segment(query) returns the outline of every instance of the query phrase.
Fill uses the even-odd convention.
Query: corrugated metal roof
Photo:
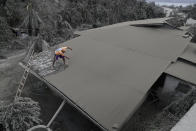
[[[196,123],[195,125],[196,117],[196,104],[194,104],[189,110],[178,122],[171,130],[172,131],[194,131],[196,128]]]
[[[67,42],[62,45],[70,45],[73,49],[71,56],[72,57],[69,63],[69,67],[65,70],[57,74],[53,74],[44,78],[56,87],[78,105],[83,110],[100,124],[108,130],[112,130],[113,125],[117,125],[122,126],[129,116],[130,117],[141,103],[147,92],[153,84],[165,70],[171,62],[176,60],[184,50],[188,43],[186,40],[181,37],[184,32],[176,30],[171,30],[163,28],[154,29],[142,27],[134,27],[130,26],[131,22],[130,23],[102,28],[99,28],[83,32],[81,36]]]

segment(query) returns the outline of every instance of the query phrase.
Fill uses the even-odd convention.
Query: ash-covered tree
[[[192,37],[191,42],[196,43],[196,24],[195,24],[191,26],[188,30],[186,34],[187,34]]]
[[[192,42],[196,43],[196,24],[194,25],[192,25],[189,30],[189,31],[193,36],[191,40],[191,42]],[[196,20],[196,4],[191,7],[191,11],[189,13],[189,17],[190,17]]]
[[[3,8],[6,4],[7,0],[0,0],[0,7],[3,6]]]
[[[38,12],[37,12],[33,9],[33,5],[31,1],[30,1],[27,6],[27,9],[28,13],[23,22],[19,27],[22,29],[27,29],[29,35],[32,36],[37,36],[39,34],[40,30],[40,29],[44,24],[40,17],[39,18]]]
[[[6,106],[2,106],[1,104],[0,111],[0,116],[1,120],[0,122],[6,130],[7,131],[25,131],[33,126],[40,124],[41,124],[42,120],[38,117],[40,117],[40,112],[41,110],[39,105],[38,102],[33,101],[31,98],[23,97],[21,97],[17,99],[12,103]]]
[[[10,39],[11,41],[14,36],[9,26],[8,25],[8,24],[5,18],[1,17],[0,18],[0,45],[4,43],[4,42],[8,42]]]
[[[101,25],[102,26],[115,23],[133,20],[144,19],[149,18],[164,17],[163,9],[159,7],[158,7],[153,3],[148,4],[148,3],[144,1],[130,0],[79,0],[68,0],[68,3],[64,10],[61,13],[64,19],[70,23],[73,27],[77,27],[83,24],[97,25],[97,26]]]
[[[189,13],[189,17],[190,17],[196,20],[196,4],[194,5],[191,7],[190,6],[191,9]]]
[[[196,33],[191,40],[191,42],[196,43]]]

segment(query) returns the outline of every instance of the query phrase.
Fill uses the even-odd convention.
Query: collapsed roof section
[[[182,38],[184,32],[177,30],[172,30],[164,28],[160,28],[156,29],[130,26],[131,24],[138,23],[149,23],[155,21],[162,21],[166,19],[154,19],[152,20],[146,20],[131,22],[127,22],[89,30],[80,32],[80,36],[65,43],[61,46],[70,46],[73,48],[72,57],[69,63],[69,67],[65,70],[59,73],[48,76],[44,78],[55,87],[78,107],[89,117],[103,129],[108,130],[120,129],[127,120],[137,109],[143,101],[148,91],[151,87],[171,63],[176,61],[189,43],[187,40]]]

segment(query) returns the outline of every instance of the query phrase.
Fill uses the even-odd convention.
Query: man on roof
[[[53,68],[56,61],[57,60],[59,59],[57,58],[61,58],[63,61],[64,65],[66,65],[65,62],[65,56],[67,59],[71,59],[67,56],[63,54],[67,52],[65,51],[69,50],[67,49],[72,50],[72,48],[70,47],[62,47],[57,49],[56,48],[53,62]]]

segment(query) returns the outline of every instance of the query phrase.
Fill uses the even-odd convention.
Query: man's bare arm
[[[66,47],[71,50],[73,49],[71,47]]]
[[[71,59],[67,56],[64,56],[68,59]]]

